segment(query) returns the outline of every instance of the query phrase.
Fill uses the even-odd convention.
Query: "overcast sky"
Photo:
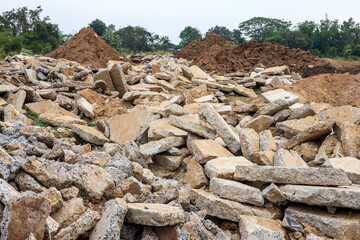
[[[360,0],[300,0],[296,1],[282,0],[182,0],[63,0],[0,0],[0,12],[6,11],[23,6],[27,6],[32,9],[39,5],[43,8],[43,16],[49,16],[52,23],[58,24],[62,33],[70,33],[74,34],[93,20],[99,18],[107,24],[114,24],[117,28],[124,27],[128,25],[137,25],[145,28],[150,32],[169,36],[172,42],[177,44],[180,40],[178,37],[182,29],[189,25],[198,28],[203,34],[210,28],[216,25],[225,26],[231,30],[237,27],[240,22],[247,20],[253,17],[265,17],[282,19],[297,23],[307,20],[313,20],[317,22],[325,17],[326,12],[330,20],[337,19],[341,21],[346,20],[350,17],[354,18],[356,22],[360,22]]]

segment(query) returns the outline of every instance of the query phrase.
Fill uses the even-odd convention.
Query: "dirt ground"
[[[67,41],[61,46],[55,50],[45,55],[56,59],[63,58],[69,60],[78,62],[84,64],[89,64],[95,67],[104,67],[109,60],[121,60],[128,61],[125,56],[122,55],[104,41],[102,38],[98,36],[92,28],[87,28],[80,31]]]
[[[321,74],[303,79],[292,85],[283,86],[280,88],[299,94],[308,100],[308,101],[328,103],[334,106],[350,105],[360,107],[360,74],[354,75],[347,73],[343,74]]]

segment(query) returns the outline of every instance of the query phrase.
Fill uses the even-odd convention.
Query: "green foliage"
[[[4,30],[5,31],[0,32],[0,43],[1,55],[10,55],[10,53],[15,53],[19,52],[22,48],[22,38],[19,36],[12,36],[8,31]],[[2,58],[5,56],[1,56]]]
[[[87,126],[95,127],[96,125],[96,123],[90,122],[89,123],[88,121]]]
[[[48,127],[49,125],[45,123],[38,119],[38,115],[36,113],[29,111],[28,110],[25,114],[26,117],[30,119],[38,125],[38,126],[43,127]]]
[[[227,28],[223,26],[221,26],[215,25],[217,26],[211,28],[206,32],[209,33],[214,33],[219,35],[229,41],[233,41],[233,32],[231,31]]]
[[[117,31],[116,30],[116,35],[118,35],[122,41],[122,47],[128,49],[129,49],[133,52],[137,52],[150,51],[151,49],[149,45],[152,39],[152,34],[149,32],[144,28],[137,26],[134,27],[129,25],[129,26],[122,28]]]
[[[43,22],[36,22],[33,31],[23,34],[23,41],[26,48],[37,54],[44,54],[54,50],[62,44],[62,38],[58,26],[55,24]]]
[[[89,25],[89,27],[93,28],[94,30],[97,34],[97,35],[102,36],[105,32],[107,28],[105,23],[102,21],[98,19],[96,19],[92,21]]]
[[[179,45],[183,46],[183,47],[187,45],[191,42],[198,39],[201,39],[202,37],[200,30],[196,28],[190,26],[186,26],[181,32],[179,36],[179,37],[181,40],[180,44]]]
[[[270,36],[264,36],[264,32],[265,34],[271,27],[271,31],[276,33],[280,33],[289,31],[291,26],[291,22],[286,21],[278,19],[265,18],[261,17],[255,17],[251,19],[243,22],[239,24],[239,30],[246,35],[246,36],[259,42],[264,42],[264,37],[268,37]]]
[[[224,45],[224,48],[228,49],[232,49],[236,47],[238,45],[236,43],[232,42],[228,41],[230,42],[226,42]]]
[[[236,44],[240,44],[245,42],[246,41],[244,37],[243,36],[242,32],[238,29],[234,29],[233,32],[233,40]]]
[[[48,16],[42,19],[40,17],[40,13],[43,11],[40,5],[35,9],[28,9],[28,7],[22,7],[17,9],[13,9],[10,11],[3,12],[2,16],[0,19],[0,29],[2,28],[9,29],[10,33],[13,35],[21,35],[28,32],[32,31],[35,26],[36,23],[41,21],[45,22],[49,20]]]
[[[106,29],[102,37],[107,43],[119,52],[123,52],[124,51],[122,47],[122,42],[120,36],[116,35],[115,32],[116,32],[115,25],[111,24],[106,28]]]

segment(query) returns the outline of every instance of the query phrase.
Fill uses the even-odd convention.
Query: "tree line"
[[[215,26],[211,28],[203,35],[197,27],[187,26],[179,33],[180,43],[176,45],[171,42],[168,36],[161,36],[139,26],[128,26],[117,29],[114,24],[106,25],[101,19],[96,19],[83,27],[90,27],[110,45],[122,53],[130,53],[162,51],[169,51],[182,48],[194,40],[201,39],[208,33],[213,32],[232,42],[231,46],[235,46],[249,40],[256,40],[261,43],[269,42],[282,44],[291,48],[299,48],[311,52],[315,55],[322,57],[340,57],[354,59],[360,57],[360,25],[351,18],[341,23],[337,20],[324,19],[317,23],[313,21],[307,21],[296,24],[280,19],[255,17],[239,24],[238,28],[231,30],[223,26]],[[40,14],[43,10],[39,5],[35,10],[24,7],[3,12],[0,18],[0,58],[23,51],[32,54],[44,54],[55,49],[73,35],[67,34],[62,34],[57,24],[51,23],[49,17],[40,18]]]

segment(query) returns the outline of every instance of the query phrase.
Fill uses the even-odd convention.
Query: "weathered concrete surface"
[[[203,164],[212,159],[219,157],[233,157],[234,155],[229,151],[218,143],[218,142],[214,140],[209,139],[207,140],[194,140],[189,143],[188,141],[188,147],[190,151],[195,158],[199,163]]]
[[[201,110],[204,115],[209,123],[215,130],[220,137],[221,137],[232,153],[237,154],[240,150],[241,146],[240,145],[240,140],[239,138],[231,128],[221,116],[213,107],[210,103],[206,103],[202,106]]]
[[[360,202],[358,201],[360,198],[360,186],[336,187],[328,187],[312,186],[290,185],[285,185],[279,187],[289,201],[308,204],[309,205],[323,206],[338,207],[350,208],[360,210]]]
[[[210,178],[218,178],[229,179],[233,179],[236,166],[241,165],[256,165],[243,157],[218,157],[220,158],[216,158],[209,161],[205,164],[205,169],[206,175]]]
[[[316,185],[329,186],[333,186],[350,185],[351,181],[349,179],[344,170],[340,169],[324,168],[292,168],[288,167],[266,166],[237,166],[234,175],[235,180],[244,181],[253,181],[270,182],[288,184]]]
[[[322,166],[329,167],[343,169],[346,173],[351,181],[356,184],[360,184],[360,160],[356,158],[350,157],[344,157],[340,158],[331,158],[325,161],[324,165]]]
[[[256,216],[266,218],[275,218],[279,217],[280,211],[275,209],[272,211],[267,209],[248,205],[220,198],[213,194],[199,189],[192,189],[190,192],[190,199],[193,204],[200,209],[206,212],[208,215],[231,221],[239,222],[239,215],[245,215]]]
[[[268,219],[252,216],[247,216],[243,215],[239,217],[239,230],[241,234],[241,240],[261,239],[272,240],[285,240],[285,235],[286,231],[282,228],[280,220]]]
[[[136,203],[128,203],[128,211],[125,218],[126,221],[137,224],[151,226],[166,226],[178,224],[184,222],[184,212],[181,208],[168,205],[164,204],[158,204]]]
[[[327,212],[317,207],[310,207],[298,206],[294,205],[287,208],[285,212],[285,217],[290,217],[295,219],[299,222],[305,223],[315,228],[324,234],[330,237],[334,237],[348,239],[360,239],[360,223],[359,221],[360,217],[360,213],[350,214],[346,212],[338,213],[334,215]]]
[[[242,203],[246,203],[258,206],[262,206],[264,204],[264,200],[262,196],[261,191],[257,188],[250,186],[234,181],[217,178],[212,178],[210,182],[210,186],[209,190],[216,195],[222,198]]]

